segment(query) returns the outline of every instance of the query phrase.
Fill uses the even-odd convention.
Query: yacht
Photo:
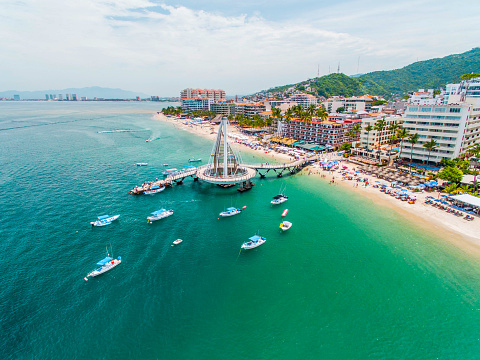
[[[139,166],[146,166],[149,164],[144,162],[143,162],[139,162],[134,165]]]
[[[271,202],[272,205],[277,205],[282,203],[288,200],[288,197],[282,194],[278,194],[280,195],[276,195]]]
[[[165,191],[165,186],[159,187],[161,186],[150,186],[149,190],[144,191],[144,194],[147,195],[155,194],[163,191],[164,189]]]
[[[109,225],[119,217],[121,215],[108,216],[110,215],[101,215],[103,216],[98,216],[96,221],[89,223],[93,226],[104,226]]]
[[[173,210],[160,209],[151,213],[151,216],[147,217],[148,222],[151,223],[154,221],[162,219],[167,217],[173,215]]]
[[[219,215],[223,217],[227,217],[235,215],[240,213],[241,211],[242,210],[234,207],[230,207],[226,209],[226,211],[220,213]]]
[[[249,240],[251,240],[242,244],[241,248],[246,250],[255,248],[265,243],[266,239],[265,237],[262,237],[258,235],[255,235],[249,238]]]
[[[189,162],[199,162],[203,160],[199,157],[193,157],[189,159]]]
[[[115,259],[111,258],[107,250],[107,257],[106,257],[97,263],[98,268],[90,272],[84,279],[87,282],[89,277],[95,277],[104,273],[112,269],[121,263],[121,261],[122,261],[120,256]]]
[[[177,240],[173,241],[173,244],[176,245],[181,243],[182,242],[184,241],[181,239],[175,239]]]

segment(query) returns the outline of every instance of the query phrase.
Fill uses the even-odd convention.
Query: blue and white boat
[[[89,277],[95,277],[104,273],[112,269],[121,263],[121,261],[122,261],[120,256],[115,259],[111,258],[107,250],[107,257],[106,257],[97,263],[98,268],[90,272],[84,279],[87,282]]]
[[[174,211],[172,210],[161,209],[151,213],[151,216],[147,217],[147,221],[150,223],[167,217],[173,215]]]
[[[98,216],[96,221],[92,222],[90,222],[92,226],[104,226],[109,225],[121,215],[108,216],[110,215],[101,215],[103,216]]]
[[[166,169],[163,173],[162,172],[163,176],[167,176],[176,174],[178,171],[178,169],[176,168],[172,168],[170,169]]]
[[[241,211],[242,210],[234,207],[230,207],[226,209],[226,211],[220,213],[219,215],[223,217],[227,217],[235,215],[240,213]]]
[[[199,162],[203,160],[199,157],[193,157],[189,159],[189,162]]]
[[[246,250],[255,248],[261,245],[266,242],[266,238],[258,235],[255,235],[249,238],[249,240],[251,240],[242,244],[241,248]]]
[[[149,190],[144,191],[145,196],[146,195],[150,195],[158,193],[163,191],[164,189],[165,191],[165,186],[159,187],[161,186],[150,186]]]

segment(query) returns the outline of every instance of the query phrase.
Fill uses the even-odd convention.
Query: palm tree
[[[468,153],[469,153],[475,158],[474,173],[474,192],[478,191],[477,190],[477,175],[478,159],[480,152],[480,144],[478,143],[470,145],[467,149]]]
[[[389,136],[390,146],[391,144],[390,149],[388,152],[388,165],[390,164],[391,152],[391,147],[396,139],[398,138],[394,135]]]
[[[431,139],[431,140],[422,145],[422,146],[428,150],[427,165],[428,165],[429,160],[431,151],[438,147],[438,143],[433,139]]]
[[[374,129],[372,125],[370,124],[368,124],[365,128],[366,133],[367,131],[367,150],[369,150],[369,132],[373,130]]]
[[[327,120],[329,116],[329,115],[324,106],[322,104],[320,107],[316,109],[316,116],[322,120],[323,121]]]
[[[357,123],[353,125],[349,133],[351,133],[352,141],[354,137],[355,139],[361,131],[361,125]]]
[[[419,134],[417,133],[414,134],[409,136],[408,141],[411,145],[411,149],[410,166],[410,173],[412,173],[411,168],[413,167],[411,167],[413,156],[413,146],[417,143],[419,138]]]
[[[380,146],[381,142],[380,137],[381,133],[385,127],[386,125],[386,123],[384,119],[380,119],[382,120],[378,120],[374,125],[374,129],[377,131],[378,143],[378,158],[380,164]]]
[[[292,108],[288,108],[285,113],[285,118],[286,122],[290,122],[293,115],[293,111]]]
[[[404,138],[408,137],[409,135],[408,131],[404,128],[403,127],[399,127],[396,135],[398,139],[401,139],[401,148],[399,157],[401,158],[403,147],[403,142]]]

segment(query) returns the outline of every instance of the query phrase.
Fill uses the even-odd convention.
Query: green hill
[[[461,54],[454,54],[442,58],[438,58],[417,62],[400,69],[388,71],[378,71],[366,74],[360,77],[361,79],[370,80],[377,83],[389,92],[398,94],[410,91],[415,91],[421,88],[434,88],[443,87],[448,83],[458,82],[461,75],[473,72],[480,73],[480,48],[476,48]]]
[[[313,94],[326,97],[334,95],[349,96],[359,96],[367,94],[387,96],[391,94],[401,94],[411,91],[416,91],[420,88],[434,88],[443,87],[448,83],[457,82],[462,74],[474,72],[480,74],[480,48],[475,48],[464,53],[451,55],[445,57],[416,62],[400,69],[387,71],[377,71],[353,77],[342,74],[332,74],[290,85],[280,86],[267,90],[267,92],[279,92],[294,86],[302,91],[306,86],[310,86]]]

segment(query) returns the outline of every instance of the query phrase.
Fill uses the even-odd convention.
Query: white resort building
[[[475,143],[480,143],[480,79],[464,81],[460,84],[451,84],[447,85],[443,104],[435,105],[420,105],[412,104],[406,107],[404,126],[410,134],[419,133],[419,140],[413,147],[412,160],[419,162],[427,161],[429,151],[423,145],[433,139],[439,146],[430,153],[429,162],[436,163],[440,162],[442,158],[453,159],[464,153],[467,147]],[[409,162],[412,148],[410,143],[404,141],[402,157]]]

